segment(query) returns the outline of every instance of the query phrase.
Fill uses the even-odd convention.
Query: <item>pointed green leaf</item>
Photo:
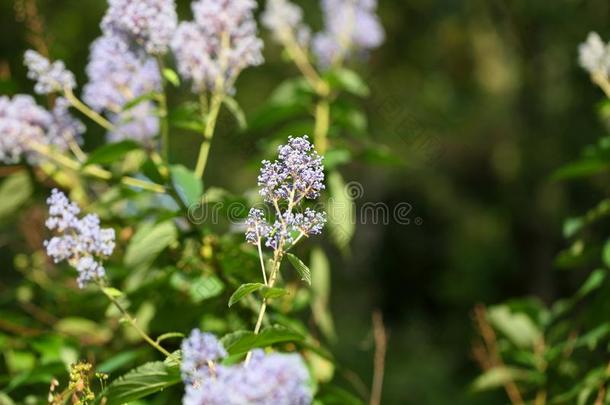
[[[290,253],[286,253],[287,257],[290,262],[297,271],[301,277],[301,280],[306,281],[310,285],[312,284],[311,277],[311,271],[298,257]]]
[[[113,381],[102,393],[100,397],[105,398],[105,405],[117,405],[124,404],[163,390],[173,385],[177,384],[181,381],[180,372],[178,367],[171,367],[160,361],[147,363],[133,370]],[[104,399],[100,400],[103,404]]]
[[[89,155],[85,165],[98,164],[110,164],[121,160],[130,152],[139,148],[139,145],[133,141],[123,141],[116,143],[111,143],[103,146],[97,149]]]
[[[234,355],[246,353],[254,348],[265,347],[273,344],[285,342],[298,342],[303,340],[303,336],[295,331],[279,325],[273,325],[262,330],[258,335],[251,331],[237,331],[224,336],[221,340],[225,348],[230,355]]]
[[[261,283],[248,283],[246,284],[242,284],[231,296],[229,300],[228,306],[230,307],[242,299],[246,296],[266,286]]]

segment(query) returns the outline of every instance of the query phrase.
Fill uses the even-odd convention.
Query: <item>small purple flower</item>
[[[63,62],[59,61],[51,62],[46,58],[34,50],[26,50],[24,57],[24,63],[28,69],[28,78],[36,81],[34,89],[37,94],[47,94],[55,92],[61,92],[65,88],[72,89],[77,86],[73,73],[67,70]]]
[[[324,180],[324,170],[321,157],[317,154],[306,135],[302,137],[289,137],[288,144],[278,147],[278,159],[274,161],[263,161],[261,170],[258,178],[259,192],[266,202],[272,204],[276,212],[273,224],[267,219],[262,210],[252,208],[246,221],[246,241],[256,245],[261,240],[265,239],[265,246],[275,250],[282,249],[284,245],[293,243],[295,237],[320,234],[326,222],[326,214],[307,207],[303,212],[297,212],[305,199],[313,200],[319,197],[321,191],[325,189]]]
[[[105,35],[99,38],[92,44],[89,62],[86,69],[89,81],[84,88],[84,100],[98,112],[106,112],[117,129],[107,134],[110,142],[128,139],[132,139],[145,144],[157,135],[159,127],[159,119],[154,110],[154,104],[150,102],[142,102],[127,111],[123,111],[124,105],[138,97],[161,89],[161,79],[155,60],[149,57],[135,54],[121,38],[116,36]]]
[[[67,149],[67,141],[71,136],[77,143],[81,141],[80,135],[84,130],[84,126],[78,121],[71,117],[67,109],[66,100],[58,98],[54,110],[50,112],[37,105],[34,99],[28,95],[15,95],[12,99],[5,96],[0,96],[0,146],[0,161],[8,164],[17,163],[24,154],[29,163],[36,163],[41,157],[34,151],[35,146],[52,146],[62,151]]]
[[[188,384],[193,385],[197,385],[201,384],[201,380],[209,377],[209,367],[212,363],[222,359],[228,356],[227,352],[220,341],[213,334],[201,332],[199,329],[193,329],[188,338],[183,340],[181,347],[182,355],[181,372],[183,381]]]
[[[109,7],[102,21],[102,28],[105,33],[123,38],[126,42],[133,42],[142,47],[149,53],[155,55],[166,53],[172,37],[177,26],[177,18],[175,2],[171,0],[109,0]]]
[[[271,227],[267,223],[262,210],[254,208],[252,208],[249,212],[246,222],[247,231],[246,232],[246,238],[247,242],[255,245],[259,243],[261,239],[263,239],[267,237],[271,231]]]
[[[280,42],[284,42],[290,39],[291,36],[295,38],[299,44],[307,48],[311,34],[311,29],[303,23],[303,10],[298,6],[287,0],[268,0],[267,5],[262,17],[262,24],[266,27],[273,33],[274,38]]]
[[[155,112],[155,106],[150,100],[139,104],[126,111],[116,114],[111,114],[111,121],[115,127],[115,131],[109,132],[107,138],[109,142],[119,142],[123,140],[134,140],[144,145],[150,144],[151,140],[159,133],[159,119]]]
[[[182,343],[182,374],[186,392],[183,398],[183,405],[240,405],[244,404],[263,405],[306,405],[312,402],[312,394],[309,385],[309,373],[299,354],[285,354],[275,353],[266,355],[262,350],[254,350],[249,364],[240,364],[229,366],[213,363],[217,360],[226,357],[227,353],[214,335],[203,333],[196,329]]]
[[[171,45],[175,55],[179,72],[193,83],[193,91],[197,92],[221,90],[227,92],[233,92],[233,84],[242,70],[250,66],[255,66],[263,63],[262,51],[263,43],[257,36],[257,29],[253,14],[256,4],[254,0],[199,0],[192,3],[194,21],[181,23],[176,32]]]
[[[261,188],[260,193],[267,202],[272,202],[281,199],[289,200],[292,196],[293,203],[299,203],[303,198],[316,199],[324,188],[324,176],[322,158],[313,150],[313,146],[306,135],[298,138],[289,137],[288,144],[279,147],[278,160],[274,162],[264,161],[258,180],[258,184]]]
[[[313,51],[317,55],[319,64],[323,67],[327,67],[337,60],[346,58],[357,52],[364,52],[379,47],[385,39],[385,34],[378,17],[375,13],[377,6],[377,0],[322,0],[322,7],[324,15],[325,29],[314,37],[313,44]]]
[[[68,261],[79,273],[77,281],[80,288],[84,288],[90,281],[96,280],[105,276],[105,270],[99,260],[111,255],[115,246],[115,233],[112,228],[100,228],[100,220],[97,215],[89,214],[79,219],[80,208],[72,202],[59,190],[53,188],[51,196],[46,200],[49,207],[49,217],[46,222],[47,228],[59,234],[44,242],[48,254],[55,262]]]

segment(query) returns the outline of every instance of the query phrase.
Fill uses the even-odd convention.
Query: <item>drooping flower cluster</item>
[[[188,338],[182,342],[182,373],[186,393],[183,399],[183,405],[239,405],[243,404],[262,405],[304,405],[312,403],[312,394],[308,385],[309,374],[299,354],[266,354],[261,350],[254,350],[248,364],[239,364],[232,366],[224,366],[216,362],[226,357],[227,353],[221,343],[213,335],[194,330]]]
[[[272,32],[275,39],[282,43],[290,39],[290,35],[294,37],[301,46],[308,47],[311,34],[311,30],[307,25],[303,23],[303,10],[298,6],[288,0],[268,0],[265,11],[262,16],[262,24]]]
[[[112,123],[116,126],[116,130],[108,134],[109,141],[116,141],[129,138],[143,143],[147,142],[158,133],[159,119],[154,113],[154,104],[150,101],[143,101],[133,108],[124,112],[124,106],[129,102],[145,94],[161,89],[161,78],[155,60],[150,57],[133,52],[128,44],[118,36],[104,35],[92,43],[89,62],[86,69],[89,81],[84,88],[83,97],[86,102],[98,112],[106,112]]]
[[[171,0],[109,0],[109,7],[102,21],[102,29],[108,35],[120,37],[127,43],[133,42],[142,47],[150,54],[158,55],[166,53],[172,37],[177,26],[177,18],[175,2]]]
[[[24,55],[24,63],[28,69],[28,78],[36,81],[34,89],[37,94],[47,94],[55,92],[61,92],[64,88],[73,89],[76,85],[74,74],[67,69],[62,61],[55,61],[51,63],[49,60],[34,50],[27,50]]]
[[[277,250],[283,244],[292,242],[294,237],[301,234],[307,236],[321,233],[326,220],[326,213],[316,211],[308,207],[299,212],[305,199],[313,200],[318,198],[321,191],[325,188],[322,159],[313,148],[307,136],[299,137],[289,137],[288,144],[278,147],[278,158],[275,162],[264,161],[258,179],[259,191],[265,202],[270,203],[276,210],[274,224],[270,225],[262,211],[254,208],[250,211],[246,224],[246,239],[249,243],[256,244],[266,239],[265,245]]]
[[[317,57],[319,64],[323,67],[328,67],[338,59],[344,59],[357,52],[365,52],[381,45],[385,37],[384,31],[378,17],[375,13],[377,6],[377,0],[322,0],[322,6],[324,17],[325,29],[313,38],[313,50]]]
[[[605,43],[597,33],[591,32],[588,36],[586,41],[579,46],[579,64],[592,75],[599,74],[606,76],[610,73],[610,45]]]
[[[40,157],[34,150],[36,146],[52,146],[62,151],[67,149],[69,141],[82,142],[81,135],[85,129],[82,123],[71,116],[68,111],[68,102],[62,98],[58,98],[52,113],[36,104],[35,100],[30,95],[16,95],[11,98],[4,96],[0,96],[0,162],[9,164],[18,162],[23,155],[31,162],[35,162]]]
[[[179,72],[185,77],[193,81],[193,90],[196,92],[220,90],[227,92],[233,92],[233,84],[242,70],[248,67],[262,64],[263,60],[262,53],[263,43],[257,36],[257,28],[253,13],[257,3],[253,0],[199,0],[192,3],[194,21],[180,23],[171,44],[175,55]]]
[[[115,231],[111,228],[100,228],[100,218],[94,214],[88,214],[79,219],[80,208],[72,202],[59,190],[53,189],[51,195],[47,200],[49,208],[49,217],[46,222],[47,228],[60,234],[44,242],[48,255],[56,262],[66,261],[78,271],[79,275],[77,281],[80,288],[84,288],[89,282],[105,277],[105,269],[99,260],[111,255],[115,246]]]

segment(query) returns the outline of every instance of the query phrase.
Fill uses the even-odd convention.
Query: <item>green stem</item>
[[[68,169],[82,173],[86,175],[104,180],[108,180],[112,179],[112,173],[96,165],[88,165],[83,167],[80,163],[66,156],[52,150],[46,145],[33,142],[27,145],[36,152],[48,158],[58,164]],[[158,193],[165,193],[166,191],[164,187],[158,184],[127,176],[120,178],[121,182],[126,185],[137,187]]]
[[[330,123],[330,104],[327,98],[323,97],[316,105],[315,114],[314,141],[316,150],[320,155],[324,155],[328,147],[328,135]]]
[[[157,59],[157,63],[158,69],[163,81],[163,89],[159,95],[159,106],[161,118],[161,154],[166,164],[169,165],[169,124],[168,120],[167,97],[165,91],[165,85],[166,81],[163,74],[164,66],[163,61],[160,56]]]
[[[216,93],[212,97],[209,109],[209,113],[207,114],[204,131],[203,135],[204,139],[201,145],[196,167],[195,172],[196,176],[200,179],[202,179],[206,168],[210,148],[215,129],[216,123],[222,102],[222,94]]]
[[[90,108],[76,97],[73,92],[71,88],[64,88],[64,95],[71,105],[92,120],[104,128],[109,131],[113,131],[115,126],[111,123],[102,116]]]
[[[131,315],[120,303],[115,297],[108,293],[105,289],[100,286],[100,288],[106,296],[117,308],[122,314],[127,321],[138,333],[141,337],[153,347],[163,354],[168,358],[171,354],[150,337],[144,330],[140,328],[135,319]]]

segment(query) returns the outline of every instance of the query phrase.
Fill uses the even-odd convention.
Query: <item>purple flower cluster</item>
[[[131,139],[145,143],[158,134],[159,120],[154,111],[155,105],[149,101],[144,101],[131,109],[124,111],[124,106],[129,102],[142,95],[161,89],[161,78],[155,60],[150,57],[133,52],[127,43],[118,36],[103,35],[92,43],[89,62],[86,69],[89,81],[84,88],[83,98],[92,108],[99,112],[106,112],[117,129],[108,134],[109,141]]]
[[[67,70],[63,62],[59,61],[51,62],[46,58],[34,50],[26,50],[24,57],[24,63],[28,69],[28,78],[36,81],[34,89],[37,94],[47,94],[55,92],[61,92],[65,88],[72,89],[77,86],[73,73]]]
[[[311,31],[309,27],[303,23],[303,10],[298,6],[287,0],[268,0],[265,11],[262,16],[262,24],[266,27],[273,33],[274,38],[280,42],[284,42],[293,37],[303,46],[308,47],[309,40],[311,35]]]
[[[317,55],[320,66],[328,67],[335,61],[349,57],[352,53],[366,51],[380,46],[384,40],[385,34],[378,17],[375,13],[377,5],[377,0],[322,0],[322,6],[325,24],[325,29],[313,38],[313,51]]]
[[[100,220],[97,215],[89,214],[79,218],[80,208],[72,202],[59,190],[53,189],[51,195],[47,200],[49,208],[49,217],[46,222],[47,228],[60,234],[44,242],[48,254],[56,263],[64,260],[77,269],[79,274],[77,281],[80,288],[84,288],[88,282],[105,277],[105,270],[99,260],[111,255],[115,246],[115,233],[112,228],[100,228]]]
[[[233,84],[242,70],[250,66],[259,65],[263,63],[262,51],[263,43],[257,36],[257,29],[253,14],[256,4],[255,0],[199,0],[192,3],[194,21],[180,23],[171,44],[175,55],[179,72],[186,78],[193,82],[193,90],[196,92],[221,90],[227,92],[233,92]]]
[[[223,346],[213,335],[194,330],[182,345],[182,373],[186,391],[183,401],[183,405],[239,405],[243,404],[262,405],[306,405],[312,402],[311,388],[308,386],[309,374],[299,354],[266,354],[261,350],[254,350],[248,365],[242,364],[226,366],[215,363],[228,355]]]
[[[257,244],[266,239],[265,245],[275,250],[281,248],[284,243],[292,243],[294,235],[312,235],[321,233],[326,220],[326,214],[306,207],[302,212],[297,212],[305,199],[317,199],[324,188],[324,170],[321,157],[317,154],[306,135],[302,137],[289,137],[288,144],[278,147],[278,158],[275,162],[264,161],[258,179],[259,191],[265,202],[270,203],[276,210],[275,220],[272,226],[267,220],[261,210],[254,208],[250,210],[246,223],[246,241],[252,244]]]
[[[12,98],[0,95],[0,147],[0,161],[9,164],[18,162],[22,155],[26,155],[28,161],[35,162],[40,156],[32,150],[34,145],[53,146],[62,151],[68,149],[68,141],[72,139],[76,142],[82,142],[81,135],[84,131],[84,125],[69,114],[68,109],[68,102],[62,98],[57,98],[54,110],[50,112],[39,106],[30,95],[16,95]]]
[[[120,37],[127,43],[134,43],[142,47],[150,54],[158,55],[166,53],[172,37],[177,26],[177,18],[175,2],[171,0],[109,0],[109,7],[102,21],[102,28],[105,34]]]

